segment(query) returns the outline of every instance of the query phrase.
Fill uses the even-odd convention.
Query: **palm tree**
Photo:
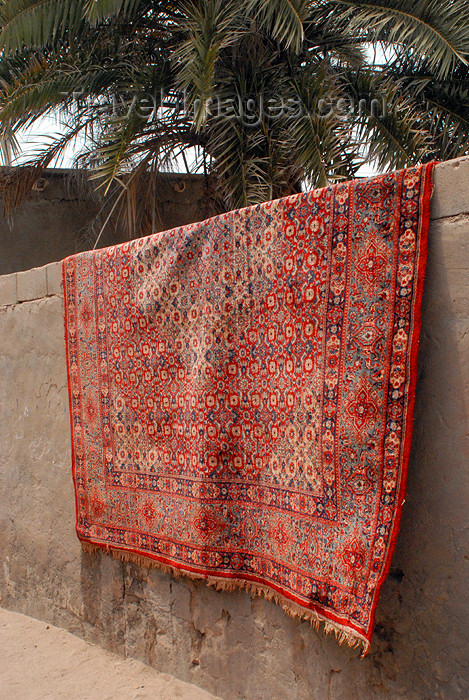
[[[363,163],[374,162],[380,169],[401,167],[431,159],[455,157],[469,151],[469,5],[464,0],[35,0],[0,0],[0,145],[6,162],[18,151],[18,133],[49,113],[60,114],[64,131],[26,165],[3,180],[7,199],[11,204],[70,143],[79,140],[76,166],[88,168],[103,196],[107,219],[121,207],[126,209],[129,232],[145,233],[154,226],[153,177],[148,175],[169,168],[179,157],[192,169],[203,169],[213,186],[214,208],[220,210],[243,206],[355,176]]]

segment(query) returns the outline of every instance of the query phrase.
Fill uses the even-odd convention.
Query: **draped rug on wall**
[[[426,258],[431,188],[432,164],[366,180],[343,183],[229,213],[201,222],[102,250],[78,254],[64,260],[65,319],[78,536],[83,543],[106,548],[123,558],[157,564],[226,589],[241,586],[275,599],[291,614],[325,623],[325,631],[335,631],[339,640],[369,647],[379,590],[388,571],[398,529],[410,449],[422,291]]]

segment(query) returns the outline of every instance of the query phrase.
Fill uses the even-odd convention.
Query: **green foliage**
[[[75,140],[81,136],[77,165],[90,169],[109,210],[123,214],[131,232],[143,233],[155,226],[148,173],[168,169],[179,155],[203,169],[211,177],[219,209],[243,206],[354,176],[363,163],[374,163],[381,169],[396,168],[427,160],[456,157],[469,152],[469,4],[462,0],[121,0],[0,0],[0,149],[5,163],[18,153],[18,132],[49,113],[59,114],[66,132],[52,139],[28,164],[28,177],[18,174],[18,191]],[[15,191],[9,178],[9,192]]]
[[[412,49],[421,56],[425,56],[429,67],[442,78],[447,77],[459,62],[467,63],[469,56],[469,6],[466,0],[394,0],[381,0],[374,2],[367,0],[334,0],[340,15],[350,22],[351,29],[359,31],[372,42],[378,41],[407,50]]]

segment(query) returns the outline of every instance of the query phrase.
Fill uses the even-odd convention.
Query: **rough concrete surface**
[[[17,274],[17,298],[18,302],[29,301],[42,298],[47,296],[47,282],[46,267],[37,267]]]
[[[90,700],[216,700],[214,695],[154,670],[137,661],[119,657],[77,638],[64,630],[20,614],[0,609],[0,700],[15,698],[22,700],[68,700],[75,698]]]
[[[469,173],[462,179],[451,179],[451,210],[462,213],[440,216],[432,223],[423,316],[420,368],[413,446],[402,525],[390,575],[382,590],[370,655],[361,661],[357,651],[338,646],[335,640],[313,630],[308,623],[291,620],[277,605],[243,592],[219,593],[206,586],[112,559],[104,554],[82,554],[74,532],[74,498],[71,473],[68,403],[63,336],[62,299],[58,296],[3,307],[0,311],[0,591],[2,606],[52,623],[104,648],[138,660],[229,700],[466,700],[469,696],[469,555],[468,542],[469,460],[468,429],[469,383],[469,318],[468,307],[469,215]],[[458,164],[438,166],[439,212],[446,211],[439,168],[462,170]]]
[[[6,305],[15,304],[17,301],[17,274],[11,274],[0,276],[0,305]]]

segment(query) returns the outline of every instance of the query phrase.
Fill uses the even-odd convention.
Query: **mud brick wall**
[[[28,198],[24,199],[7,219],[4,214],[4,202],[0,194],[0,275],[33,268],[62,258],[93,246],[95,240],[90,233],[90,225],[96,217],[100,207],[99,200],[91,195],[85,184],[84,172],[61,169],[47,169]],[[203,175],[192,175],[165,173],[159,175],[155,185],[155,197],[158,218],[155,222],[155,230],[165,230],[208,218],[213,212],[213,206],[207,194],[207,184]],[[118,220],[106,227],[99,241],[99,246],[109,246],[126,240],[125,231]],[[100,231],[97,225],[95,235]]]
[[[382,592],[371,653],[364,659],[304,623],[292,620],[277,605],[243,592],[221,593],[203,585],[118,561],[101,554],[82,554],[74,532],[75,507],[71,473],[68,399],[63,334],[63,306],[59,263],[0,278],[0,605],[50,622],[122,655],[134,657],[229,700],[466,700],[469,696],[469,550],[468,546],[469,460],[468,429],[469,377],[469,158],[440,165],[436,168],[428,267],[424,304],[419,380],[413,446],[401,531],[390,574]]]

